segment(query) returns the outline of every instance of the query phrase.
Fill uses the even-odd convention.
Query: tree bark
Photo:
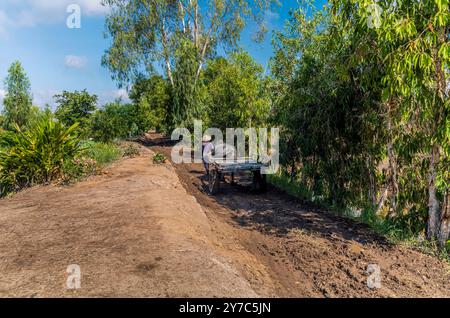
[[[164,25],[162,21],[162,36],[163,50],[164,58],[166,66],[167,75],[171,84],[172,87],[174,87],[174,82],[173,78],[172,69],[170,62],[170,59],[167,46],[168,45],[167,40],[167,34]]]
[[[392,100],[388,106],[387,122],[388,138],[389,138],[387,147],[387,151],[389,163],[388,168],[389,169],[388,192],[390,195],[389,199],[391,208],[390,215],[391,216],[395,215],[397,211],[397,200],[399,191],[398,180],[397,161],[395,156],[392,138],[392,113],[391,115],[392,109]]]
[[[170,59],[168,47],[168,37],[167,32],[165,26],[165,19],[163,14],[159,12],[159,7],[157,2],[153,0],[155,18],[158,22],[158,27],[160,28],[161,36],[162,48],[163,50],[162,55],[164,59],[164,61],[166,65],[166,69],[167,75],[172,86],[173,88],[174,84],[174,83],[171,65],[170,63]]]
[[[436,168],[439,162],[439,146],[433,145],[431,150],[430,159],[428,181],[428,208],[429,210],[428,215],[427,234],[427,238],[430,240],[437,238],[438,234],[439,226],[439,202],[436,195],[436,179],[437,175]]]
[[[441,248],[445,247],[447,241],[448,241],[450,233],[450,189],[446,189],[444,197],[444,200],[441,211],[440,225],[439,238],[439,245]]]

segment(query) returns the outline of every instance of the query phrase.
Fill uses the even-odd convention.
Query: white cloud
[[[42,110],[44,108],[46,104],[49,104],[52,109],[55,109],[55,102],[53,98],[53,96],[59,93],[59,91],[53,90],[36,90],[38,91],[33,91],[33,105],[39,106]]]
[[[0,89],[0,109],[4,108],[3,107],[3,101],[6,95],[6,91],[2,89]]]
[[[42,24],[51,24],[64,22],[70,14],[67,11],[67,7],[71,4],[79,4],[81,8],[82,19],[85,16],[104,16],[110,9],[101,5],[101,0],[1,0],[0,17],[0,35],[4,34],[9,28],[26,27],[31,27]]]
[[[113,96],[116,98],[129,99],[129,97],[128,93],[126,89],[120,89],[113,91]]]
[[[82,56],[71,55],[67,55],[65,58],[65,65],[69,67],[74,68],[80,69],[86,66],[86,65],[88,61],[86,57]]]
[[[108,103],[113,102],[118,99],[121,99],[123,103],[129,103],[130,99],[128,93],[126,89],[119,89],[115,90],[109,91],[99,94],[99,106],[102,106]]]
[[[101,107],[108,103],[113,102],[118,99],[121,99],[123,103],[129,103],[131,102],[129,98],[128,93],[126,89],[117,89],[113,90],[97,92],[89,91],[90,94],[96,94],[98,97],[98,107]],[[48,103],[52,110],[55,110],[57,106],[54,99],[54,95],[60,94],[62,92],[60,91],[52,89],[48,90],[33,90],[33,105],[39,106],[42,110]],[[2,108],[2,102],[5,94],[5,90],[0,90],[0,111]]]

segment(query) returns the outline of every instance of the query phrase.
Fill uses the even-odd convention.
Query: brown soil
[[[364,226],[299,201],[274,189],[265,194],[255,194],[246,186],[225,185],[220,194],[213,197],[206,194],[206,187],[201,164],[155,165],[150,161],[154,151],[160,151],[170,157],[170,144],[154,135],[144,141],[150,149],[142,148],[140,157],[115,162],[104,174],[68,187],[52,186],[38,187],[24,191],[11,198],[0,200],[0,296],[7,297],[216,297],[450,297],[450,273],[448,264],[406,247],[391,245]],[[71,264],[78,264],[81,269],[81,288],[77,290],[66,289],[67,266]],[[377,264],[381,270],[381,289],[367,288],[368,264]]]

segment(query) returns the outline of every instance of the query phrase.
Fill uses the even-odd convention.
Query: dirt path
[[[275,190],[263,195],[252,194],[247,188],[226,186],[220,195],[212,198],[205,193],[201,165],[153,165],[151,161],[152,151],[162,151],[168,155],[171,149],[164,140],[151,139],[148,143],[150,150],[143,148],[140,157],[120,161],[111,166],[104,175],[94,177],[69,187],[39,187],[27,190],[9,199],[0,200],[0,296],[43,297],[55,296],[138,297],[317,297],[450,296],[450,275],[448,265],[408,248],[391,246],[373,235],[364,227],[303,204]],[[368,264],[377,264],[381,268],[382,289],[372,290],[366,286]],[[81,288],[77,290],[66,289],[67,266],[71,264],[78,264],[81,270]]]
[[[242,246],[256,258],[258,266],[263,266],[269,278],[258,280],[252,268],[253,264],[244,264],[241,271],[254,288],[266,296],[303,297],[450,297],[450,264],[403,246],[393,246],[373,233],[364,225],[339,217],[293,198],[273,188],[267,194],[255,194],[245,187],[225,185],[220,194],[213,197],[207,195],[207,185],[204,179],[202,165],[194,164],[173,165],[185,188],[202,205],[215,232],[222,236],[224,240]],[[155,151],[163,152],[170,158],[171,144],[165,140],[152,136],[143,142]],[[367,287],[368,271],[369,264],[380,267],[381,279],[381,289],[371,289]]]
[[[110,297],[169,297],[244,296],[249,297],[258,295],[215,245],[216,238],[201,207],[192,196],[187,194],[170,165],[152,165],[150,151],[144,149],[141,157],[119,161],[109,168],[106,175],[98,176],[69,187],[38,187],[23,192],[10,199],[0,200],[0,296],[7,297],[91,296]],[[66,290],[66,269],[69,264],[78,264],[81,270],[81,290]]]

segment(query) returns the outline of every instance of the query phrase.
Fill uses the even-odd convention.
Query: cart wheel
[[[267,190],[267,184],[266,175],[261,174],[261,172],[259,171],[254,171],[253,174],[253,188],[255,191],[262,192],[266,192]]]
[[[218,193],[220,189],[220,185],[221,173],[216,170],[211,170],[209,174],[209,193],[213,195]]]

